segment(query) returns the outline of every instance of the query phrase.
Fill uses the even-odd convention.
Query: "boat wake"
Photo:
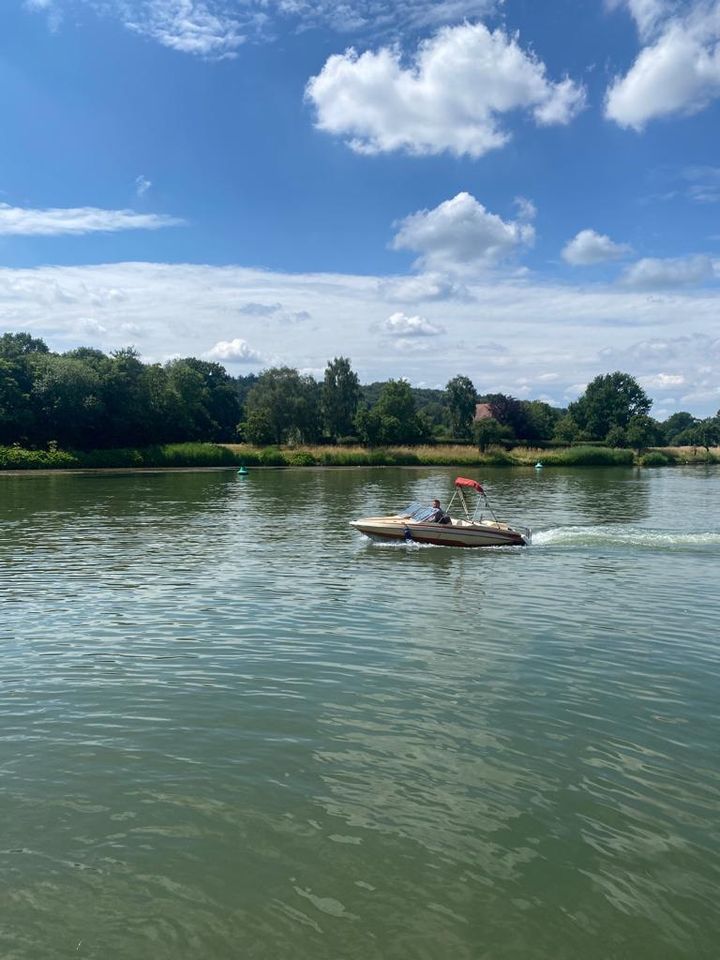
[[[420,550],[433,549],[437,549],[437,545],[429,543],[422,543],[412,539],[386,540],[382,540],[378,538],[367,537],[363,537],[362,545],[366,547],[371,547],[375,549],[388,549],[392,550],[405,549]]]
[[[720,532],[661,531],[624,525],[597,525],[593,526],[566,526],[533,531],[532,546],[560,546],[575,547],[588,546],[631,547],[641,549],[669,550],[678,549],[720,547]]]

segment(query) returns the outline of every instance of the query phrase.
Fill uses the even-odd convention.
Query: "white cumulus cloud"
[[[252,349],[244,339],[240,338],[237,338],[227,341],[222,340],[216,343],[205,355],[210,359],[227,363],[246,363],[255,364],[262,363],[262,358],[258,351]]]
[[[131,210],[110,210],[90,207],[76,208],[54,208],[38,209],[14,207],[6,203],[0,203],[0,235],[50,236],[54,235],[83,234],[94,232],[113,232],[138,229],[154,229],[183,224],[181,219],[163,215],[138,213]]]
[[[391,336],[404,338],[437,336],[445,331],[440,325],[431,323],[421,316],[409,316],[401,312],[396,312],[387,318],[383,325],[383,330]]]
[[[702,0],[692,3],[632,2],[628,1],[628,5],[637,22],[641,37],[646,42],[626,75],[616,77],[608,90],[606,100],[606,116],[622,126],[642,130],[649,121],[660,117],[697,113],[720,95],[720,0]]]
[[[631,251],[630,245],[613,242],[607,235],[601,234],[591,229],[583,229],[566,244],[562,251],[562,256],[565,261],[573,266],[579,266],[594,265],[608,261],[620,259]]]
[[[443,152],[478,157],[507,143],[511,134],[500,124],[503,116],[520,109],[529,110],[538,124],[567,124],[585,104],[585,89],[568,78],[555,83],[548,79],[545,66],[534,54],[522,49],[516,36],[499,29],[491,32],[482,22],[444,28],[420,45],[412,61],[406,64],[398,47],[386,47],[358,54],[354,48],[330,57],[318,75],[310,79],[305,94],[316,110],[319,129],[345,138],[354,150],[369,154],[401,150],[416,154],[437,154]]]
[[[443,273],[466,272],[490,267],[509,257],[525,246],[532,244],[535,234],[534,229],[530,224],[520,221],[504,221],[497,215],[490,212],[469,193],[463,192],[431,210],[423,210],[410,215],[400,222],[392,244],[394,249],[406,249],[420,254],[416,264],[420,268]]]
[[[608,0],[609,9],[616,9],[625,6],[636,23],[640,37],[646,37],[652,34],[653,30],[666,18],[676,5],[675,0]]]
[[[622,281],[624,286],[647,289],[662,289],[697,285],[715,279],[715,269],[710,257],[701,255],[681,258],[644,258],[631,265],[623,274]]]

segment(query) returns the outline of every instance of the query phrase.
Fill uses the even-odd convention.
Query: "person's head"
[[[439,499],[434,499],[433,502],[433,507],[436,508],[440,508],[440,503]]]

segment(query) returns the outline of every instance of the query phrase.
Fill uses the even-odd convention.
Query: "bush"
[[[259,463],[263,466],[286,466],[288,462],[283,452],[277,446],[271,446],[260,450],[258,454]]]
[[[15,446],[0,446],[0,469],[8,470],[19,469],[65,469],[79,466],[77,460],[71,453],[55,449],[47,450],[30,450]]]
[[[286,455],[286,459],[289,466],[312,466],[316,465],[316,461],[313,455],[307,451],[299,450],[301,451],[295,451]]]
[[[666,466],[674,462],[672,459],[665,454],[659,451],[652,451],[643,455],[640,460],[641,465],[648,467]]]
[[[633,451],[626,449],[613,449],[586,445],[573,447],[568,449],[549,452],[546,462],[569,466],[619,466],[632,465],[634,461]]]

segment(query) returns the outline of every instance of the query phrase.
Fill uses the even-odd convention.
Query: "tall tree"
[[[658,422],[645,414],[637,414],[631,418],[625,431],[627,445],[635,449],[638,453],[643,449],[661,443],[663,438],[662,428]]]
[[[111,362],[105,385],[106,406],[108,423],[106,441],[108,446],[130,446],[152,442],[154,438],[150,415],[151,407],[148,396],[146,371],[137,350],[131,346],[114,351],[111,355]]]
[[[568,411],[581,430],[585,431],[591,439],[604,440],[610,430],[615,427],[626,429],[632,417],[648,414],[652,403],[642,388],[631,375],[619,372],[597,376],[588,386],[583,396],[569,406]]]
[[[482,398],[485,402],[489,404],[494,418],[500,423],[510,428],[513,435],[519,439],[527,439],[529,416],[521,401],[513,397],[500,393],[495,394],[489,394]]]
[[[680,436],[678,439],[683,445],[687,444],[691,444],[695,446],[703,446],[708,454],[710,448],[720,444],[720,411],[718,416],[706,418],[697,422]]]
[[[35,416],[35,443],[45,444],[52,440],[76,448],[90,448],[102,444],[104,417],[105,413],[101,380],[96,369],[84,360],[49,353],[40,355],[34,365],[34,379],[31,394],[31,402]]]
[[[37,360],[49,354],[49,349],[43,341],[25,332],[17,333],[7,332],[0,337],[0,430],[5,442],[22,442],[32,444],[37,443],[36,430],[39,426],[31,400],[31,396],[35,377],[35,364]]]
[[[22,440],[27,437],[31,421],[31,414],[28,394],[21,384],[21,378],[17,363],[0,357],[0,444],[8,444]]]
[[[697,422],[695,417],[687,411],[678,411],[670,416],[661,425],[663,430],[665,442],[669,445],[675,445],[677,436],[692,427]]]
[[[562,417],[561,411],[542,401],[521,401],[521,405],[525,415],[525,428],[523,437],[529,444],[536,444],[552,438],[556,428]]]
[[[451,379],[446,386],[447,403],[451,429],[453,436],[462,439],[466,439],[470,437],[477,396],[475,388],[471,380],[467,376],[458,375]]]
[[[9,360],[15,360],[19,358],[33,354],[49,354],[49,349],[42,339],[31,337],[33,336],[25,332],[17,333],[12,333],[8,332],[0,336],[0,357]]]
[[[328,362],[321,390],[321,409],[324,428],[328,436],[334,439],[351,434],[360,398],[360,386],[358,376],[352,371],[349,358],[338,357]]]
[[[233,440],[240,415],[240,404],[236,387],[227,371],[220,364],[192,358],[185,358],[182,362],[199,376],[203,383],[204,393],[202,419],[204,423],[201,427],[203,432],[201,438],[210,441],[228,441]]]
[[[484,452],[490,445],[499,444],[512,439],[513,433],[510,427],[493,418],[485,418],[475,422],[473,426],[473,438],[480,451]]]
[[[312,377],[300,375],[296,369],[282,367],[265,370],[248,394],[245,405],[246,418],[242,430],[249,441],[256,443],[284,443],[289,441],[312,442],[318,439],[320,430],[319,403],[319,385]]]
[[[403,443],[413,444],[428,439],[429,423],[418,415],[412,390],[406,380],[390,380],[383,385],[376,405],[372,408],[362,408],[356,418],[356,425],[362,440],[370,445],[383,445]]]

